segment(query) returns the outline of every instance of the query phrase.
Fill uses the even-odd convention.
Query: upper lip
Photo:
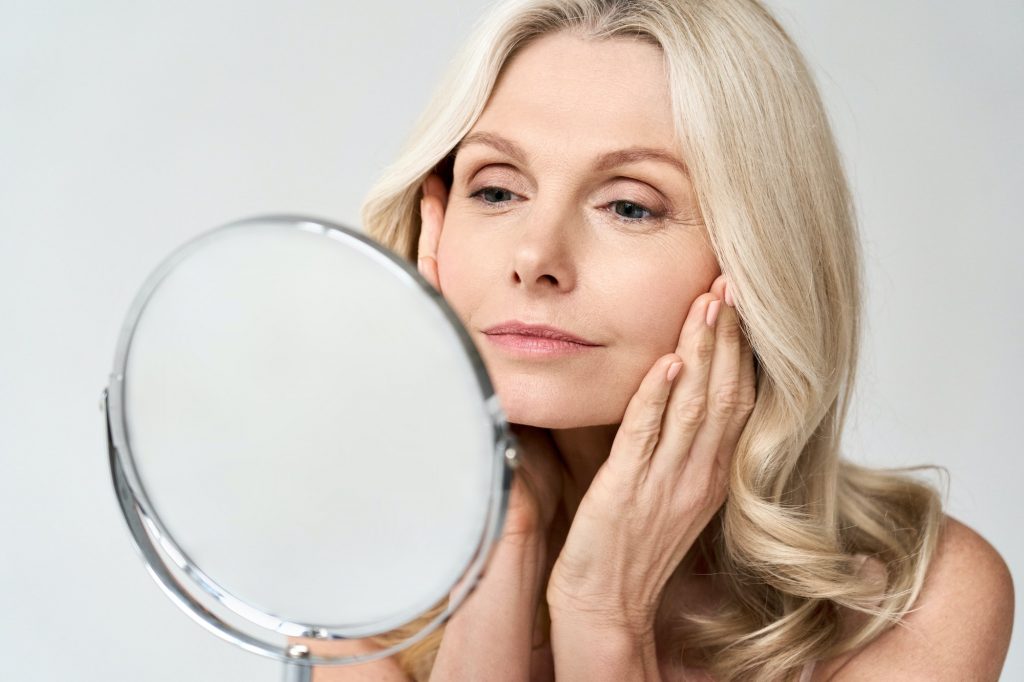
[[[515,320],[509,320],[483,330],[483,332],[490,335],[503,334],[513,334],[546,338],[567,341],[583,345],[594,346],[600,345],[577,336],[566,331],[549,325],[541,324],[531,324]]]

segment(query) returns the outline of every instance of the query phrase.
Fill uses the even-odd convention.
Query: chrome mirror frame
[[[313,665],[340,665],[361,663],[387,657],[419,641],[446,621],[476,586],[500,536],[504,522],[514,469],[518,463],[518,445],[509,427],[478,352],[460,320],[441,295],[408,262],[360,232],[320,219],[297,215],[262,215],[235,221],[206,232],[190,240],[164,259],[146,280],[133,301],[120,332],[113,370],[100,398],[100,409],[104,413],[110,471],[115,494],[133,541],[149,573],[168,598],[205,629],[245,650],[284,662],[286,680],[308,680]],[[447,607],[413,635],[385,649],[367,654],[340,656],[313,656],[306,645],[281,646],[259,632],[329,640],[355,639],[393,631],[395,622],[359,623],[359,638],[333,628],[290,621],[245,605],[212,582],[172,538],[155,513],[133,463],[124,410],[124,375],[132,335],[149,298],[172,268],[210,238],[226,230],[269,221],[289,224],[292,228],[312,232],[365,247],[371,257],[386,258],[385,264],[396,267],[428,296],[454,328],[473,369],[493,429],[494,465],[485,529],[468,566],[457,582],[458,589],[450,593]]]

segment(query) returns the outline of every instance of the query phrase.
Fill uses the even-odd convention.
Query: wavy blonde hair
[[[722,578],[729,600],[713,616],[679,612],[657,644],[660,652],[729,680],[795,679],[806,661],[830,657],[863,646],[909,611],[919,593],[943,522],[942,496],[935,487],[907,474],[915,468],[876,470],[840,458],[841,436],[853,389],[860,336],[863,275],[855,211],[830,125],[811,73],[786,31],[759,0],[511,0],[496,5],[477,25],[397,158],[372,188],[361,210],[367,235],[414,263],[421,224],[418,206],[423,180],[436,171],[450,184],[450,153],[479,117],[505,62],[539,36],[563,30],[588,40],[627,39],[648,41],[664,54],[677,132],[714,251],[734,293],[738,312],[756,358],[757,400],[734,456],[728,500],[679,567],[685,571],[699,560]],[[395,656],[414,679],[427,679],[443,635],[443,627]],[[885,565],[885,584],[857,572],[855,555],[871,555]],[[842,607],[870,614],[855,631],[840,630]],[[385,645],[405,638],[442,607],[441,603],[430,615],[378,640]],[[543,597],[537,620],[546,633],[550,627]]]

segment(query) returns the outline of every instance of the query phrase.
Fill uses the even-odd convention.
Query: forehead
[[[626,38],[591,41],[561,32],[541,37],[521,50],[506,64],[474,129],[492,131],[513,138],[527,148],[542,151],[556,159],[583,154],[588,156],[612,149],[633,146],[647,146],[660,148],[679,154],[672,117],[668,80],[661,50],[652,44]]]

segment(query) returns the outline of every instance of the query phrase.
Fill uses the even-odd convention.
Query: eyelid
[[[660,224],[670,212],[667,208],[656,209],[650,207],[645,199],[644,203],[627,198],[617,198],[602,204],[602,210],[606,210],[611,215],[612,219],[622,223],[632,224],[643,223]],[[504,187],[493,184],[483,184],[479,188],[472,190],[467,194],[467,198],[473,199],[486,207],[495,208],[505,204],[509,200],[498,202],[487,202],[481,196],[487,190],[501,190],[519,198],[523,196]],[[640,208],[650,215],[646,218],[626,218],[618,214],[609,207],[619,203],[628,203]]]
[[[616,201],[625,201],[642,205],[646,208],[652,206],[658,208],[648,208],[653,214],[663,216],[674,212],[673,202],[647,180],[631,176],[617,175],[602,181],[602,185],[608,187],[610,192],[625,191],[617,188],[621,183],[641,186],[640,198],[634,200],[622,197],[617,198]],[[481,185],[479,189],[484,189],[491,186],[499,186],[503,189],[508,189],[507,185],[501,185],[497,183],[519,184],[519,176],[526,174],[527,182],[532,182],[532,178],[513,163],[508,161],[485,160],[478,164],[470,164],[471,171],[465,176],[465,185],[472,185],[484,171],[494,170],[501,178],[488,179],[486,185]]]
[[[614,181],[622,181],[634,185],[640,185],[642,189],[633,191],[640,195],[636,202],[648,206],[653,205],[662,207],[660,210],[664,212],[671,210],[671,202],[658,190],[645,181],[632,178],[622,177],[617,177]],[[614,186],[609,191],[615,193],[627,190],[621,190]]]
[[[643,180],[622,176],[618,176],[609,180],[612,184],[610,188],[606,187],[602,189],[613,194],[617,192],[624,192],[628,190],[616,188],[618,184],[625,183],[632,185],[638,185],[642,187],[639,191],[640,196],[637,200],[619,196],[618,200],[641,204],[645,206],[664,206],[660,211],[665,212],[671,210],[672,202],[663,197],[662,193]],[[518,184],[513,178],[502,178],[489,179],[473,191],[495,187],[512,191],[506,186]],[[466,181],[466,186],[472,186],[482,171],[496,165],[500,166],[499,171],[508,168],[518,174],[519,171],[508,164],[488,164],[470,174]]]
[[[465,176],[465,184],[470,184],[477,179],[480,174],[486,171],[493,171],[499,174],[501,178],[500,182],[511,182],[511,176],[523,173],[516,166],[509,162],[493,161],[490,161],[471,165]]]

